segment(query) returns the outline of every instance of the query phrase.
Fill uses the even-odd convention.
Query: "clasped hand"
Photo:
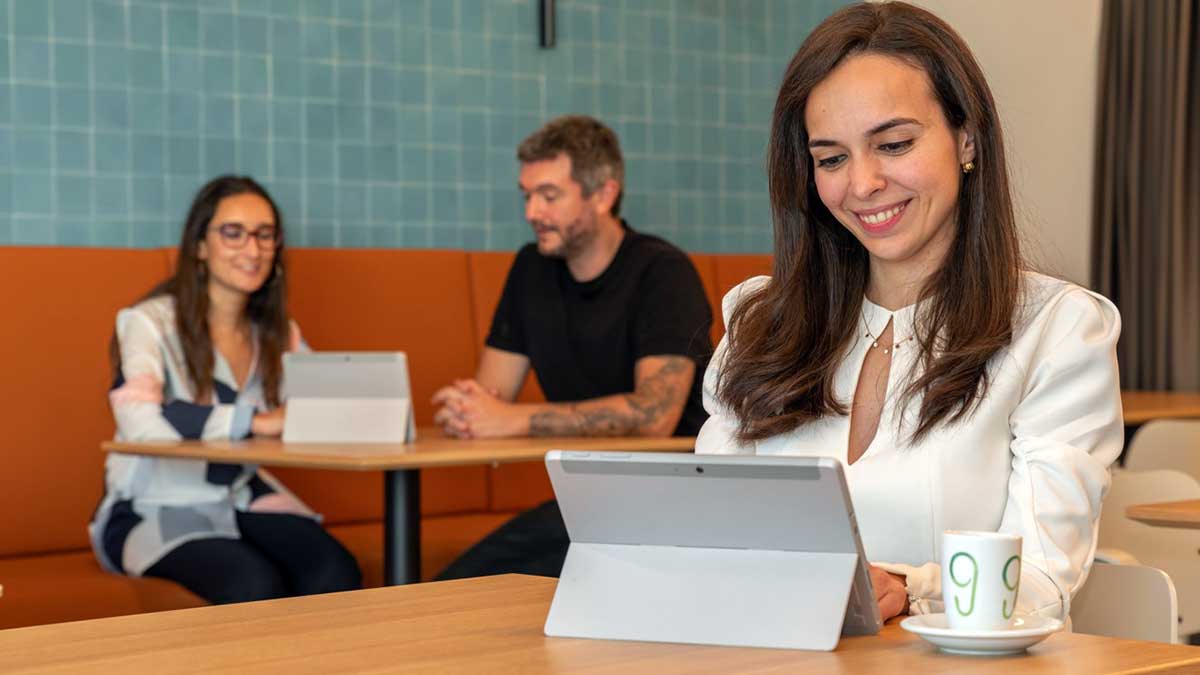
[[[456,380],[453,385],[442,388],[432,397],[432,403],[438,407],[433,420],[447,435],[463,439],[480,438],[491,438],[522,435],[522,417],[514,404],[502,400],[496,390],[488,389],[472,379]]]

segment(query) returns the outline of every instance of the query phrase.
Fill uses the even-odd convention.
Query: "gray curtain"
[[[1200,41],[1200,0],[1105,0],[1101,39],[1101,58],[1095,176],[1093,281],[1121,310],[1124,326],[1118,350],[1124,389],[1200,390]]]

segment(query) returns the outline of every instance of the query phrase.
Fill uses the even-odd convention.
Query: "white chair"
[[[1200,530],[1181,529],[1147,525],[1127,518],[1125,512],[1129,505],[1179,500],[1200,499],[1200,482],[1185,473],[1171,470],[1137,471],[1113,469],[1113,486],[1105,500],[1099,527],[1098,558],[1125,560],[1135,559],[1139,564],[1157,568],[1168,575],[1176,588],[1180,621],[1178,627],[1179,635],[1186,636],[1200,631]]]
[[[1105,564],[1097,562],[1093,567],[1083,588],[1075,595],[1071,605],[1072,631],[1118,638],[1174,643],[1178,642],[1177,624],[1178,608],[1175,587],[1166,573],[1155,568],[1138,565]]]
[[[1200,481],[1200,420],[1160,419],[1151,421],[1140,427],[1129,442],[1123,466],[1126,470],[1142,471],[1165,469],[1179,470]]]

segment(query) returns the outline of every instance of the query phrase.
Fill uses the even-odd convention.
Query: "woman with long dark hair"
[[[1115,350],[1120,317],[1110,301],[1077,286],[1029,271],[1021,260],[997,108],[981,70],[961,37],[933,14],[902,2],[852,4],[829,17],[804,41],[786,71],[774,113],[767,165],[775,228],[774,274],[746,281],[726,295],[723,306],[728,332],[706,372],[705,403],[711,417],[699,435],[696,452],[831,456],[843,461],[882,614],[937,611],[941,600],[939,559],[942,532],[947,529],[998,531],[1023,535],[1020,611],[1058,613],[1061,596],[1081,587],[1094,555],[1101,500],[1109,484],[1108,466],[1118,455],[1124,439]]]
[[[279,436],[283,424],[282,354],[303,347],[298,327],[287,317],[283,225],[277,206],[265,190],[249,177],[221,176],[201,187],[187,215],[174,274],[138,303],[119,312],[111,348],[114,376],[110,399],[120,440],[238,439],[250,436]],[[106,492],[90,526],[93,548],[103,567],[116,573],[172,579],[214,604],[354,589],[362,584],[355,559],[321,527],[313,513],[268,473],[250,465],[111,454],[106,463]]]

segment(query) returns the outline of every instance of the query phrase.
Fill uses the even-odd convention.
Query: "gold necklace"
[[[871,349],[879,348],[879,343],[878,338],[872,333],[864,312],[860,310],[867,333],[863,336],[872,340]],[[901,345],[913,339],[911,335],[893,343],[889,346],[885,346],[882,353],[886,356],[899,349]]]

